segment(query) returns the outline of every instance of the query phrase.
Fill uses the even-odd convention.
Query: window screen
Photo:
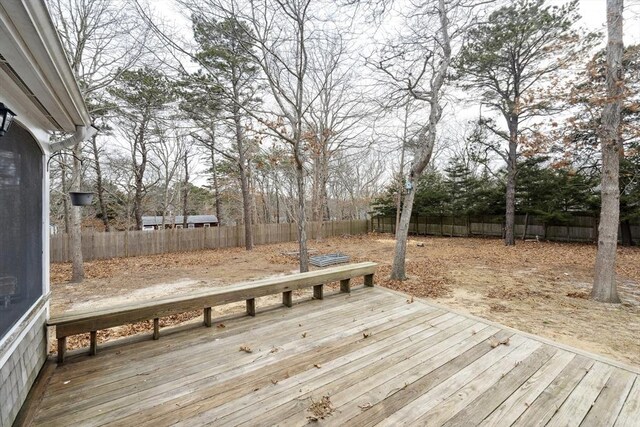
[[[42,243],[42,179],[43,175],[42,160],[42,152],[33,137],[15,122],[6,134],[0,138],[0,339],[5,336],[11,327],[24,315],[43,292],[42,272],[43,268]]]

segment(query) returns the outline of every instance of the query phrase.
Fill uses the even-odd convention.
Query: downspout
[[[50,144],[50,150],[52,154],[66,148],[71,148],[80,142],[86,141],[95,135],[99,130],[92,125],[87,126],[81,125],[76,125],[76,129],[74,134],[68,138],[62,141],[55,142]]]

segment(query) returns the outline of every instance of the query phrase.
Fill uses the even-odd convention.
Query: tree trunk
[[[71,283],[81,283],[84,279],[84,272],[82,248],[81,228],[82,218],[81,208],[78,206],[71,206],[70,212],[71,216],[70,239],[71,237],[72,276]],[[79,191],[81,179],[81,155],[82,157],[81,143],[78,143],[73,149],[73,154],[77,157],[73,159],[72,180],[72,191]]]
[[[322,190],[323,192],[324,207],[323,212],[324,218],[327,222],[331,220],[331,211],[329,207],[329,200],[327,190],[327,184],[326,182]]]
[[[437,66],[437,70],[431,80],[431,96],[429,100],[430,108],[428,122],[422,129],[418,137],[418,143],[420,148],[409,173],[408,181],[410,185],[404,199],[404,203],[399,228],[396,232],[396,240],[395,253],[390,278],[394,280],[406,280],[405,266],[406,246],[408,238],[408,232],[416,189],[416,185],[422,173],[430,161],[436,140],[437,126],[442,115],[442,110],[439,97],[447,75],[451,59],[451,52],[450,37],[448,32],[449,24],[445,0],[438,0],[438,11],[440,23],[442,58]]]
[[[253,250],[252,220],[249,191],[248,184],[248,179],[246,169],[245,171],[246,164],[244,164],[240,169],[241,189],[243,205],[243,213],[245,236],[245,246],[246,250]]]
[[[252,219],[252,214],[247,168],[248,166],[245,158],[244,145],[244,138],[242,130],[242,125],[240,119],[240,112],[238,107],[234,107],[234,115],[235,135],[238,152],[238,161],[242,198],[245,235],[245,246],[246,250],[253,250]]]
[[[277,183],[275,188],[276,194],[275,192],[276,200],[276,221],[279,225],[281,221],[280,218],[280,200],[278,188]]]
[[[98,198],[98,206],[100,213],[102,217],[102,221],[104,225],[105,232],[110,232],[110,227],[107,209],[104,199],[104,192],[105,194],[103,183],[100,163],[99,152],[96,139],[97,139],[97,135],[94,135],[91,140],[94,159],[93,160],[95,165],[96,175],[96,191]]]
[[[186,152],[185,152],[183,160],[184,161],[185,179],[184,184],[182,205],[183,217],[183,228],[188,228],[188,210],[189,188],[189,179],[188,156]]]
[[[305,203],[304,168],[300,161],[296,163],[296,176],[298,195],[298,221],[299,243],[299,260],[300,272],[305,272],[309,271],[309,260],[307,248],[306,221]]]
[[[61,163],[60,161],[61,169],[61,183],[63,194],[63,207],[64,223],[64,227],[65,233],[70,234],[70,220],[69,201],[68,197],[67,192],[70,188],[67,187],[67,169],[66,156],[64,153],[61,157]]]
[[[399,228],[401,214],[402,204],[403,182],[404,168],[405,146],[405,139],[403,139],[401,150],[400,163],[400,167],[398,181],[398,190],[396,212],[396,223],[395,230],[396,228],[396,233],[395,237],[397,238],[397,231]],[[405,135],[406,133],[406,120],[405,122]]]
[[[134,173],[134,201],[133,208],[136,225],[136,230],[143,230],[143,225],[142,219],[143,213],[143,205],[145,194],[144,179],[147,163],[147,159],[148,151],[146,139],[146,131],[150,118],[144,117],[135,136],[134,146],[131,153],[132,159],[132,166]],[[140,154],[140,162],[136,159],[136,154]]]
[[[403,207],[398,228],[396,231],[396,238],[395,251],[392,269],[390,277],[393,280],[405,280],[406,278],[405,266],[406,248],[409,228],[415,194],[415,189],[406,192],[403,202]]]
[[[622,65],[623,43],[623,0],[607,0],[607,17],[608,39],[606,58],[606,68],[607,102],[603,108],[601,126],[602,171],[601,176],[601,206],[598,245],[595,266],[594,285],[592,289],[591,296],[594,300],[611,303],[620,303],[617,291],[615,269],[619,218],[619,172],[620,118],[623,90],[623,70]]]
[[[215,151],[212,146],[210,152],[212,168],[211,170],[212,176],[212,181],[214,193],[215,201],[216,216],[218,220],[218,224],[221,224],[221,205],[220,194],[217,175],[217,166],[215,158]]]
[[[143,194],[143,187],[142,176],[136,178],[134,200],[134,207],[133,205],[135,224],[136,222],[136,230],[142,230],[143,226],[142,217],[143,216],[142,207],[144,195]]]
[[[518,117],[512,118],[509,125],[510,131],[509,154],[508,152],[507,173],[506,198],[505,227],[505,238],[504,243],[508,246],[515,246],[515,235],[514,231],[515,221],[515,203],[517,164],[517,147]]]
[[[135,153],[131,153],[134,158],[133,165],[135,177],[133,207],[135,223],[136,223],[136,230],[142,230],[143,226],[142,218],[143,214],[143,205],[142,207],[144,196],[144,174],[146,166],[146,153],[143,148],[142,152],[141,150],[142,158],[141,162],[138,165],[135,160]]]
[[[320,187],[321,175],[320,168],[319,159],[315,159],[313,171],[312,197],[311,204],[312,206],[311,213],[314,231],[315,231],[315,237],[317,242],[321,241],[321,204]],[[313,235],[310,237],[313,238]]]

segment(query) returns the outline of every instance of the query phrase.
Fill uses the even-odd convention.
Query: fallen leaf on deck
[[[503,345],[508,346],[509,344],[509,339],[508,337],[501,340],[496,339],[498,338],[492,337],[490,341],[491,347],[494,348],[499,347],[497,346]]]
[[[239,351],[242,351],[247,353],[251,353],[253,352],[249,346],[243,345],[242,347],[241,345]]]
[[[312,403],[308,410],[311,414],[310,416],[306,416],[308,420],[316,422],[332,414],[335,410],[332,406],[329,396],[323,396],[320,401],[316,402],[311,397],[310,399]]]

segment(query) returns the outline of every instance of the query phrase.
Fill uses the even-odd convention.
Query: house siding
[[[33,306],[30,315],[17,326],[0,349],[0,404],[0,427],[10,427],[14,421],[28,394],[30,389],[46,360],[47,354],[46,318],[47,310],[46,304],[40,303]]]

